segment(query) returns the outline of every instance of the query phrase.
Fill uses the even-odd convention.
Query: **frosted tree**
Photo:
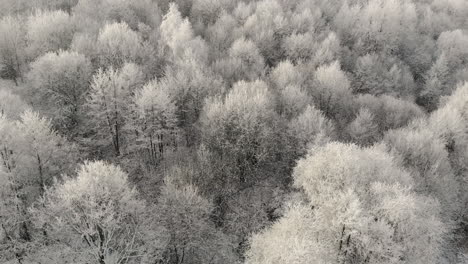
[[[11,199],[2,204],[11,214],[4,216],[6,233],[10,236],[9,242],[15,244],[18,240],[25,241],[31,241],[33,234],[31,230],[26,209],[33,201],[44,194],[44,189],[52,183],[52,179],[69,170],[71,166],[67,162],[74,160],[73,146],[62,138],[51,128],[51,124],[49,120],[41,117],[36,113],[27,110],[20,116],[20,120],[16,121],[9,120],[3,115],[0,116],[0,156],[1,170],[6,179],[5,184],[5,192]],[[20,254],[19,251],[11,252]]]
[[[66,177],[62,182],[58,182],[52,187],[47,190],[43,198],[30,210],[37,226],[41,227],[45,226],[52,237],[62,243],[68,244],[73,250],[84,256],[88,257],[88,261],[101,264],[114,263],[135,263],[143,257],[147,252],[142,241],[151,236],[151,230],[143,230],[144,218],[147,211],[145,203],[137,198],[138,194],[135,188],[131,187],[128,181],[128,175],[118,167],[101,161],[87,162],[78,169],[76,178]]]
[[[24,23],[22,22],[20,17],[4,16],[0,21],[0,35],[2,35],[0,42],[0,76],[3,78],[12,79],[18,86],[18,80],[22,80],[26,54],[25,47],[26,49],[26,39],[24,27]]]
[[[420,103],[430,110],[435,110],[438,106],[439,98],[443,95],[448,95],[451,91],[450,69],[448,63],[446,56],[443,53],[434,63],[426,75],[425,81],[425,85],[418,98]]]
[[[171,3],[168,11],[164,17],[160,27],[161,34],[163,39],[172,50],[177,54],[181,48],[180,44],[190,41],[194,37],[191,25],[188,19],[183,19],[178,9],[177,3]]]
[[[22,97],[18,95],[11,91],[11,87],[10,89],[6,88],[7,89],[0,89],[0,114],[2,114],[6,116],[11,119],[18,119],[21,114],[29,107],[26,102],[22,99]]]
[[[136,64],[127,63],[120,69],[115,69],[112,67],[106,70],[100,69],[93,77],[91,84],[88,101],[87,100],[88,112],[91,118],[90,122],[93,124],[96,136],[96,142],[100,145],[107,145],[111,143],[115,155],[118,156],[122,153],[123,148],[122,143],[125,142],[124,127],[129,115],[130,111],[129,107],[135,90],[143,83],[143,77],[141,71]]]
[[[333,143],[315,149],[305,158],[299,161],[294,171],[294,185],[304,191],[305,199],[292,201],[284,216],[270,228],[252,237],[250,249],[247,253],[247,263],[309,263],[311,259],[321,263],[420,263],[437,262],[442,253],[447,227],[438,216],[440,208],[436,200],[415,194],[411,189],[412,181],[411,176],[396,165],[391,157],[380,147],[361,149],[353,145],[346,145],[338,143]]]
[[[465,48],[468,43],[468,36],[463,30],[457,29],[458,30],[448,31],[442,32],[437,40],[437,44],[438,52],[441,56],[443,53],[448,64],[449,68],[454,69],[466,64],[466,61],[468,57],[468,53]]]
[[[459,111],[463,119],[464,120],[468,120],[468,102],[467,98],[468,90],[468,82],[466,82],[457,86],[457,87],[453,93],[446,101],[445,105],[453,108]]]
[[[374,116],[369,110],[365,108],[361,108],[358,113],[356,117],[347,127],[347,132],[352,142],[356,143],[356,144],[364,146],[371,145],[377,141],[379,137],[378,125],[374,122]]]
[[[117,23],[115,22],[107,24],[99,31],[99,35],[96,43],[99,54],[99,58],[101,66],[106,67],[112,66],[117,68],[121,67],[126,62],[136,62],[137,59],[142,46],[142,40],[138,33],[129,28],[129,27],[125,22]]]
[[[253,81],[263,75],[265,68],[264,60],[259,50],[252,40],[244,38],[240,38],[235,40],[228,51],[229,57],[221,59],[215,62],[215,69],[220,74],[229,82],[233,83],[240,80],[246,80]]]
[[[397,97],[406,97],[413,96],[415,91],[415,84],[411,72],[407,66],[399,60],[389,56],[380,56],[376,54],[366,54],[366,55],[358,58],[356,62],[356,67],[354,70],[355,79],[353,85],[353,90],[357,92],[375,94],[373,95],[388,94]]]
[[[304,80],[303,73],[300,68],[292,64],[290,61],[286,60],[281,62],[270,72],[269,77],[280,96],[279,101],[279,112],[288,118],[297,116],[301,111],[305,109],[312,99],[304,88]]]
[[[247,67],[243,72],[252,79],[256,76],[258,77],[262,72],[264,67],[263,57],[260,54],[258,49],[252,41],[247,39],[242,38],[235,41],[232,45],[229,51],[229,55],[233,58],[240,59],[242,67]]]
[[[244,185],[254,180],[256,168],[260,167],[266,163],[272,162],[276,147],[274,143],[276,135],[273,126],[275,122],[275,118],[274,107],[270,92],[266,84],[262,81],[246,82],[242,81],[235,84],[224,100],[218,99],[208,100],[204,108],[204,112],[201,118],[203,132],[202,137],[203,143],[214,153],[218,153],[225,163],[230,165],[226,168],[232,176],[237,177],[237,179],[228,179],[236,184]]]
[[[301,111],[305,109],[312,100],[307,93],[305,89],[299,87],[294,85],[289,85],[280,90],[281,94],[280,93],[281,106],[280,113],[289,118],[297,116]]]
[[[191,52],[187,52],[177,63],[174,67],[168,67],[165,72],[165,77],[158,79],[158,85],[164,90],[168,92],[170,97],[176,106],[177,125],[182,130],[185,140],[188,145],[192,145],[198,137],[198,128],[196,123],[198,120],[203,107],[204,101],[208,96],[219,96],[225,92],[225,85],[222,79],[211,71],[211,69],[206,66],[195,57],[191,56]]]
[[[53,178],[68,170],[72,164],[66,163],[70,160],[73,160],[73,146],[57,133],[53,128],[50,120],[40,116],[38,113],[27,110],[21,115],[20,120],[16,121],[16,125],[19,139],[14,151],[21,153],[16,162],[21,174],[17,176],[22,178],[26,185],[31,187],[31,193],[37,192],[40,196],[43,194],[45,188],[51,184]]]
[[[268,199],[273,191],[262,186],[281,186],[287,181],[283,176],[288,169],[288,165],[292,156],[285,126],[274,110],[274,103],[272,95],[266,83],[258,80],[253,82],[241,81],[235,84],[225,98],[213,98],[207,100],[200,119],[201,125],[201,141],[207,152],[206,158],[209,164],[209,173],[212,177],[207,178],[208,193],[213,197],[216,210],[213,216],[218,226],[224,226],[239,236],[239,247],[243,246],[245,236],[263,225],[268,217],[267,211],[273,209],[274,198]],[[235,203],[240,199],[246,199],[246,194],[250,197],[258,197],[257,201],[264,201],[251,206]],[[229,208],[244,212],[241,216],[230,212]]]
[[[207,41],[212,45],[209,46],[213,47],[215,54],[219,54],[214,58],[222,56],[225,50],[229,49],[232,43],[236,39],[235,34],[231,34],[236,28],[237,22],[232,15],[224,10],[219,15],[219,17],[214,24],[208,26],[206,30],[207,31],[206,36]]]
[[[448,99],[445,105],[432,113],[428,120],[428,127],[441,141],[444,146],[446,151],[460,191],[457,193],[460,209],[458,213],[461,213],[462,219],[466,219],[467,217],[464,209],[468,201],[467,193],[463,191],[466,187],[468,183],[467,174],[468,168],[467,164],[468,158],[468,154],[467,150],[468,146],[468,140],[466,132],[468,128],[466,121],[468,116],[466,106],[467,105],[466,93],[468,86],[466,85],[459,85],[453,94]]]
[[[456,198],[459,191],[459,186],[456,181],[450,162],[448,158],[448,154],[443,141],[427,128],[427,124],[421,121],[419,124],[415,121],[412,126],[396,130],[392,130],[387,133],[384,138],[384,142],[388,145],[396,156],[400,156],[403,166],[413,173],[415,181],[414,190],[425,195],[432,195],[441,201],[444,211],[444,217],[449,218],[453,217],[459,207],[459,202]]]
[[[330,118],[334,118],[342,120],[347,118],[350,105],[351,96],[350,82],[345,72],[341,70],[339,62],[336,61],[328,65],[319,66],[315,73],[315,82],[313,87],[309,88],[312,96],[317,107],[324,112],[325,115]]]
[[[75,23],[79,29],[79,31],[86,32],[92,35],[97,34],[100,28],[107,23],[118,22],[125,23],[133,30],[137,30],[139,27],[144,25],[153,29],[158,27],[161,21],[161,12],[158,7],[158,4],[150,0],[138,0],[132,1],[100,0],[96,1],[90,0],[80,0],[73,9],[73,16],[75,19]]]
[[[312,33],[307,32],[303,34],[293,34],[289,36],[284,38],[283,44],[283,48],[285,51],[287,58],[294,62],[307,61],[311,59],[314,53],[315,49],[315,45]]]
[[[379,130],[382,132],[390,129],[394,129],[404,127],[413,120],[425,117],[425,115],[421,108],[414,103],[413,102],[395,98],[388,95],[375,96],[368,94],[358,96],[355,100],[356,104],[361,108],[367,108],[374,116],[374,120],[378,125]]]
[[[164,254],[165,259],[171,263],[218,263],[235,262],[235,257],[230,238],[217,229],[211,218],[214,208],[210,201],[202,197],[194,186],[188,185],[179,185],[166,178],[166,182],[163,188],[158,203],[155,217],[157,222],[164,228],[163,234],[167,237],[168,241]]]
[[[362,56],[357,59],[355,69],[355,79],[353,89],[356,92],[365,93],[369,93],[377,95],[380,93],[380,85],[383,81],[381,76],[382,72],[387,70],[382,69],[383,65],[378,61],[379,57],[375,54],[367,54],[364,56]]]
[[[17,157],[19,154],[15,148],[17,145],[17,138],[15,136],[18,132],[16,127],[14,121],[10,120],[3,112],[0,116],[0,139],[1,155],[0,153],[2,167],[2,171],[4,178],[7,173],[13,172],[16,162]]]
[[[0,261],[6,263],[18,261],[20,264],[29,251],[23,246],[32,241],[32,232],[28,225],[29,220],[26,208],[22,202],[21,197],[18,190],[18,186],[14,179],[14,175],[0,163]]]
[[[47,52],[55,52],[61,49],[66,50],[70,45],[72,41],[74,33],[74,25],[70,15],[61,10],[53,11],[44,11],[38,10],[28,18],[26,24],[28,51],[29,56],[33,59]]]
[[[17,149],[18,143],[17,137],[18,131],[13,121],[9,120],[4,114],[0,114],[0,174],[1,180],[0,195],[2,198],[0,205],[0,215],[2,231],[0,232],[2,235],[0,241],[4,243],[13,243],[19,239],[23,239],[27,241],[31,239],[29,228],[26,222],[26,207],[24,203],[24,196],[21,192],[21,180],[17,175],[19,170],[17,164],[20,154],[19,150]],[[4,256],[8,258],[12,256]]]
[[[312,106],[308,105],[302,113],[290,121],[289,126],[289,131],[294,139],[295,138],[297,144],[296,148],[299,156],[305,155],[308,149],[315,145],[320,146],[335,138],[336,134],[335,128],[332,122],[325,117],[321,111]]]
[[[202,60],[206,60],[207,49],[205,41],[199,37],[195,37],[190,21],[186,18],[182,18],[178,5],[174,3],[171,3],[168,11],[164,17],[160,27],[162,41],[170,48],[172,56],[176,59],[183,57],[188,49],[196,57]]]
[[[159,158],[164,156],[165,146],[169,144],[173,144],[175,135],[175,131],[177,123],[176,113],[176,107],[172,99],[169,94],[168,87],[160,86],[156,80],[155,80],[150,82],[137,91],[133,100],[135,119],[134,123],[138,134],[135,144],[137,149],[144,150],[145,155],[149,157],[150,162],[154,164]]]
[[[28,75],[28,79],[31,86],[30,94],[36,107],[51,117],[56,125],[66,130],[70,130],[78,125],[82,108],[89,85],[91,77],[91,63],[86,57],[76,52],[61,51],[57,53],[48,53],[40,57],[30,65],[31,69]]]
[[[98,60],[99,54],[98,48],[96,44],[97,40],[97,36],[92,35],[88,33],[81,33],[77,32],[74,36],[72,42],[70,46],[70,51],[75,52],[76,52],[85,56],[92,61],[93,66],[98,64]]]
[[[315,52],[313,59],[315,65],[319,65],[331,63],[336,60],[340,59],[341,52],[340,51],[341,47],[340,45],[340,41],[336,33],[334,32],[330,32],[326,38],[320,43],[319,43],[317,48],[318,48]]]
[[[232,5],[229,1],[221,0],[195,0],[192,5],[191,12],[191,16],[196,20],[200,20],[203,24],[208,25],[214,23],[218,17],[220,12],[227,6]]]
[[[276,85],[278,89],[284,89],[287,85],[298,86],[302,86],[304,81],[305,77],[303,77],[300,69],[297,65],[293,65],[288,59],[277,64],[275,68],[273,68],[269,75],[272,82]]]
[[[346,34],[350,34],[352,39],[358,40],[356,41],[357,50],[363,53],[383,51],[389,54],[398,54],[408,35],[414,34],[416,25],[417,17],[415,3],[398,0],[387,1],[379,0],[373,0],[362,4],[357,4],[350,6],[346,1],[343,5],[335,18],[335,22],[346,40],[347,38]]]
[[[260,53],[264,58],[266,64],[271,66],[276,64],[281,58],[281,51],[282,51],[280,38],[276,37],[285,35],[286,27],[285,22],[286,18],[279,1],[260,1],[253,4],[254,8],[255,8],[253,13],[246,17],[245,21],[242,26],[242,31],[245,36],[253,41],[255,45],[259,49]]]
[[[130,27],[134,30],[138,29],[143,24],[153,28],[158,26],[161,22],[161,12],[158,7],[159,2],[158,4],[150,0],[137,0],[133,1],[102,1],[105,6],[106,10],[106,21],[119,21],[127,23]]]

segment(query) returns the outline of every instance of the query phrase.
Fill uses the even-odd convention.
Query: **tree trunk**
[[[43,196],[45,189],[45,182],[43,172],[43,168],[40,156],[37,153],[36,155],[38,164],[38,168],[40,180],[40,196]]]
[[[116,154],[116,156],[120,156],[120,146],[119,142],[120,140],[118,124],[117,121],[114,125],[115,137],[114,142],[114,146]]]
[[[19,232],[20,238],[26,241],[31,241],[31,236],[29,230],[29,229],[26,222],[22,222],[24,223],[21,223]]]
[[[106,264],[104,260],[104,256],[103,255],[99,255],[99,263],[102,264]]]
[[[158,134],[159,139],[158,140],[158,144],[159,152],[162,159],[164,155],[164,149],[163,134]]]

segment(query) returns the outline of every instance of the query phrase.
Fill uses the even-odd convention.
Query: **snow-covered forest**
[[[0,264],[421,264],[468,264],[468,0],[0,0]]]

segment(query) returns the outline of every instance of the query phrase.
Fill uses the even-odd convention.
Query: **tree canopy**
[[[468,1],[462,0],[37,0],[0,0],[0,263],[175,264],[261,264],[307,263],[341,264],[366,263],[411,264],[468,263]]]

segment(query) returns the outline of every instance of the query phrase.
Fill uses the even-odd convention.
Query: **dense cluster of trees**
[[[125,263],[172,264],[237,263],[259,264],[354,263],[468,263],[468,2],[464,0],[237,0],[2,0],[0,6],[0,263],[86,263],[109,264]]]

